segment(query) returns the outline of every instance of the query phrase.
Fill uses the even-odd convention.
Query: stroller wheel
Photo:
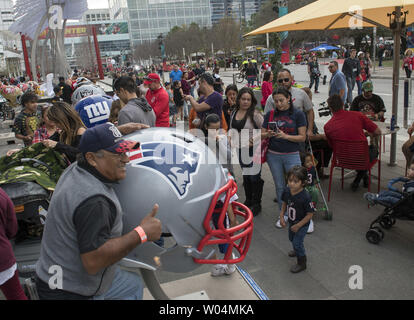
[[[378,244],[381,240],[382,238],[380,232],[375,229],[370,229],[366,234],[366,238],[370,243],[374,244]]]
[[[394,218],[394,223],[392,219],[392,218],[388,216],[384,216],[380,221],[379,223],[383,228],[387,230],[391,228],[395,223],[395,219]]]
[[[383,230],[381,228],[377,227],[373,227],[372,229],[375,229],[378,233],[379,231],[379,233],[381,236],[381,240],[383,240],[385,235]]]

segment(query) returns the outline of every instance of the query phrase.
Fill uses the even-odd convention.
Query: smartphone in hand
[[[275,132],[278,132],[278,127],[276,122],[269,122],[268,125],[269,130],[271,130]]]

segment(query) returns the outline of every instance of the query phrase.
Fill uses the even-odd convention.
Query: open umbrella
[[[397,122],[398,110],[399,65],[400,39],[401,31],[405,26],[414,23],[414,0],[363,0],[358,1],[354,0],[342,0],[339,2],[333,2],[330,0],[319,0],[290,13],[263,26],[247,34],[245,36],[274,32],[301,30],[321,30],[345,28],[356,28],[381,26],[393,29],[394,39],[393,85],[392,113]],[[391,134],[391,142],[390,165],[396,165],[396,133]]]
[[[339,50],[340,48],[334,46],[326,45],[321,45],[319,46],[309,50],[310,51],[318,51],[335,50]]]

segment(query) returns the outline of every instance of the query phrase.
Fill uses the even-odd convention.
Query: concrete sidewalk
[[[371,74],[371,78],[374,79],[393,79],[393,68],[391,67],[375,67],[375,73],[373,69],[372,68]],[[399,79],[402,80],[406,79],[406,74],[404,70],[400,69]]]

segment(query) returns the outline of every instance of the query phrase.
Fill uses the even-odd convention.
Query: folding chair
[[[341,181],[343,190],[344,182],[344,169],[361,170],[367,170],[369,173],[368,192],[370,191],[371,179],[371,168],[378,162],[378,192],[380,191],[381,169],[381,163],[380,159],[374,159],[371,163],[369,157],[369,149],[367,141],[332,140],[333,148],[333,153],[330,172],[329,182],[328,201],[330,201],[331,186],[332,182],[333,170],[336,166],[342,169],[342,177]]]

